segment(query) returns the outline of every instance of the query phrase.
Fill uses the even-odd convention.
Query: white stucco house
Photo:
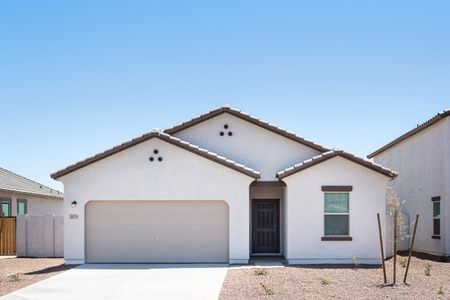
[[[65,260],[67,264],[91,263],[168,262],[222,262],[244,264],[254,255],[281,255],[290,263],[351,263],[353,257],[358,257],[361,263],[381,263],[375,213],[381,213],[383,225],[385,221],[385,193],[388,182],[396,176],[396,172],[338,149],[329,149],[238,110],[225,106],[164,131],[155,130],[56,172],[50,176],[64,183],[65,192],[64,207]]]
[[[399,172],[399,176],[393,182],[393,186],[401,199],[405,200],[403,207],[404,212],[412,222],[416,214],[420,214],[414,250],[437,255],[445,255],[450,256],[450,205],[449,201],[450,193],[450,110],[445,110],[430,119],[370,154],[367,156],[376,162],[395,169]]]

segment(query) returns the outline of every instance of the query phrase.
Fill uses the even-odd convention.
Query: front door
[[[280,251],[279,247],[280,241],[279,218],[279,199],[252,199],[252,253],[279,253]]]

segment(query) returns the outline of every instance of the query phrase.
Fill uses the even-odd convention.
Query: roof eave
[[[397,138],[392,141],[384,146],[367,155],[367,158],[371,159],[372,158],[393,147],[401,142],[418,133],[428,128],[449,116],[450,116],[450,110],[444,110],[443,112],[439,113],[435,116],[429,120],[425,122],[420,125]]]
[[[77,163],[64,169],[51,174],[50,176],[55,180],[75,171],[122,151],[141,143],[153,138],[158,138],[166,142],[191,152],[202,157],[210,160],[248,176],[255,179],[260,178],[260,173],[245,166],[236,166],[235,162],[228,160],[224,158],[222,159],[212,155],[206,150],[188,143],[186,144],[179,140],[175,141],[167,134],[162,133],[158,131],[154,131],[140,137],[107,150],[83,161]]]
[[[279,180],[283,180],[283,179],[299,172],[303,171],[316,165],[324,162],[337,156],[339,156],[365,167],[380,174],[390,178],[391,180],[395,179],[398,175],[398,173],[394,171],[385,169],[381,169],[375,166],[370,163],[346,153],[341,151],[325,156],[316,159],[297,167],[291,167],[292,169],[288,171],[283,170],[277,173],[276,176]]]

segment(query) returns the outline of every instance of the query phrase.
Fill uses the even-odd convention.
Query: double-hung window
[[[354,188],[351,186],[322,186],[322,192],[324,192],[324,236],[320,239],[323,241],[352,241],[352,237],[350,235],[350,193]]]
[[[325,192],[324,197],[325,201],[324,222],[324,232],[325,236],[349,236],[349,192]]]
[[[436,197],[432,197],[433,213],[433,238],[440,238],[440,197],[438,196]]]

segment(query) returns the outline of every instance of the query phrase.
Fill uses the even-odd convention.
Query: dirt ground
[[[0,258],[0,296],[10,293],[16,290],[50,277],[69,269],[74,266],[64,266],[64,260],[59,258]]]
[[[403,277],[406,269],[400,263],[407,259],[406,255],[397,257],[397,285],[392,285],[393,277],[392,272],[393,258],[386,261],[388,284],[384,285],[382,267],[359,266],[356,270],[353,266],[292,266],[277,268],[254,269],[244,268],[231,268],[228,272],[220,295],[220,299],[323,299],[333,298],[338,299],[450,299],[450,261],[442,262],[439,258],[417,254],[412,258],[407,281],[408,285],[403,284]],[[429,277],[424,273],[429,263]]]

